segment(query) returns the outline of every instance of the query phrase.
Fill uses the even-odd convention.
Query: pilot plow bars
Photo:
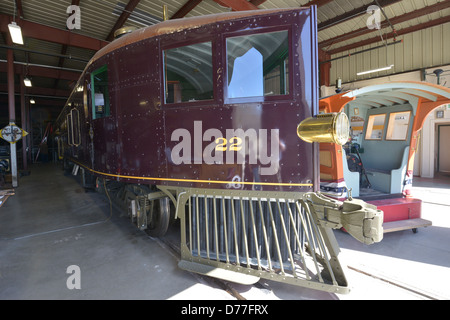
[[[341,202],[324,196],[319,193],[294,193],[224,190],[189,189],[179,194],[178,200],[177,214],[181,221],[181,255],[180,268],[214,277],[245,284],[254,284],[262,278],[311,288],[328,292],[349,293],[349,287],[341,264],[338,258],[339,248],[331,228],[343,228],[361,242],[368,244],[380,241],[383,233],[382,227],[383,213],[374,207],[359,200],[348,200]]]

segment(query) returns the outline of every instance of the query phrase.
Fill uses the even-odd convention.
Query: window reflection
[[[264,95],[263,64],[263,58],[260,52],[254,48],[250,48],[242,57],[237,57],[234,62],[234,72],[228,86],[228,97],[231,98],[239,97],[260,96]]]
[[[213,88],[212,55],[212,46],[211,41],[197,44],[170,49],[164,51],[165,91],[165,103],[171,103],[213,99]]]
[[[384,132],[384,126],[386,115],[387,114],[381,114],[379,115],[370,115],[368,121],[365,138],[368,140],[382,140],[383,130]]]
[[[278,95],[284,95],[289,94],[288,71],[288,31],[281,31],[267,33],[227,38],[228,91],[228,98],[233,98]]]
[[[390,113],[388,127],[386,135],[386,140],[406,140],[409,126],[410,117],[411,111],[404,112]]]

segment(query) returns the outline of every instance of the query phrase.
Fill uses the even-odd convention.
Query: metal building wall
[[[333,61],[332,60],[330,73],[332,84],[339,76],[343,83],[352,82],[376,77],[387,76],[392,74],[450,64],[450,23],[446,23],[441,25],[406,34],[398,37],[397,40],[403,40],[403,42],[389,46],[371,50],[363,53],[353,55],[355,52],[379,46],[384,43],[380,42],[367,46],[342,52],[332,55],[332,59],[344,56],[347,57]],[[392,64],[395,66],[389,71],[384,71],[358,76],[357,72],[374,69],[386,66]]]

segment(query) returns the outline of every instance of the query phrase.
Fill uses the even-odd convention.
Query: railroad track
[[[243,294],[244,291],[249,291],[249,287],[252,287],[258,290],[264,291],[266,293],[261,293],[270,298],[278,299],[274,289],[270,288],[270,284],[257,282],[256,284],[249,286],[244,286],[219,279],[201,275],[194,273],[190,273],[201,282],[207,283],[212,286],[220,288],[225,291],[237,300],[248,300]],[[400,282],[375,273],[376,272],[364,270],[360,267],[349,265],[346,267],[352,271],[375,280],[385,285],[394,287],[420,299],[429,300],[440,300],[442,298]],[[174,234],[160,238],[154,238],[149,236],[150,238],[164,248],[176,259],[177,263],[180,261],[181,253],[179,245],[180,241]],[[317,291],[315,290],[305,288],[305,290],[312,290],[311,294],[311,298],[317,297]],[[336,297],[330,296],[331,299],[336,299]]]
[[[225,291],[233,297],[239,300],[246,300],[232,284],[223,280],[216,278],[204,276],[200,274],[191,273],[198,279],[210,284],[218,287]],[[177,264],[181,259],[181,251],[179,245],[179,241],[177,245],[175,241],[171,241],[168,237],[156,238],[148,236],[153,240],[168,251],[177,261]]]
[[[409,292],[420,297],[421,297],[426,300],[440,300],[440,298],[432,295],[432,294],[427,293],[424,291],[399,282],[382,276],[377,275],[373,273],[359,269],[350,265],[348,267],[349,269],[359,273],[375,279],[388,284]]]
[[[419,289],[393,279],[389,279],[385,276],[374,273],[376,272],[364,270],[360,267],[348,265],[347,268],[359,274],[373,279],[389,286],[393,286],[421,299],[428,300],[440,300],[444,297],[439,297]],[[151,237],[151,236],[147,234],[148,237],[167,250],[167,251],[178,263],[181,259],[180,241],[179,234],[179,226],[175,223],[165,236],[160,238]],[[225,291],[237,300],[247,300],[241,291],[249,291],[248,286],[243,286],[216,278],[205,276],[195,273],[190,273],[201,282],[207,283],[214,287],[220,288]],[[279,299],[273,289],[266,283],[262,284],[261,281],[250,286],[258,290],[263,291],[262,295],[269,299],[272,298]],[[112,205],[115,209],[123,212],[123,208],[120,208],[117,204],[109,199],[111,214],[112,216]],[[304,289],[314,291],[309,298],[314,299],[317,295],[317,291],[312,289]],[[447,206],[446,204],[437,203],[437,204]],[[331,299],[336,299],[335,297],[331,297]]]

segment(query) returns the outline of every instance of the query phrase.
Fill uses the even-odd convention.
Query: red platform
[[[413,198],[395,198],[391,199],[387,199],[367,201],[369,203],[375,205],[379,209],[384,212],[384,222],[388,222],[402,220],[421,218],[421,210],[422,200]]]
[[[384,233],[409,229],[417,230],[418,227],[424,227],[432,225],[431,221],[421,219],[421,212],[422,200],[413,198],[394,198],[388,199],[367,201],[367,202],[376,206],[380,210],[384,211],[384,220],[383,227]]]

